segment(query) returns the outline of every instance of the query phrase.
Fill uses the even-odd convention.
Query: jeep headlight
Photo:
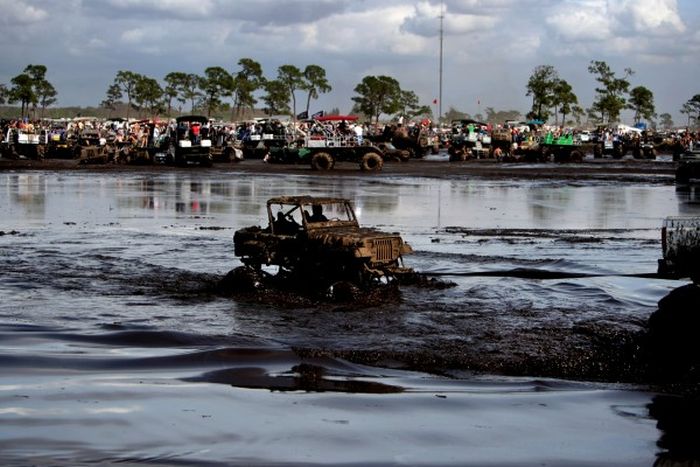
[[[201,140],[201,144],[200,142],[201,147],[211,147],[211,140],[207,139]]]
[[[179,141],[179,147],[184,148],[190,148],[192,145],[190,141],[188,140],[183,140]]]

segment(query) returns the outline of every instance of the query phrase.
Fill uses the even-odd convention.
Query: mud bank
[[[212,175],[223,173],[312,175],[322,177],[341,177],[361,175],[365,177],[382,178],[399,176],[441,178],[481,177],[486,178],[518,178],[552,180],[614,180],[628,182],[638,182],[667,183],[672,182],[675,172],[675,163],[668,160],[653,161],[628,159],[622,160],[608,160],[588,159],[582,163],[574,164],[553,164],[499,163],[492,160],[478,160],[463,162],[449,162],[445,160],[428,160],[414,159],[404,163],[396,162],[387,163],[381,172],[373,173],[361,173],[355,164],[345,163],[338,163],[335,169],[324,173],[316,172],[306,165],[267,164],[259,160],[248,160],[237,163],[215,163],[212,168],[191,167],[185,168],[160,165],[146,166],[80,164],[75,160],[63,160],[53,159],[41,161],[0,159],[0,171],[62,171],[135,174],[168,173],[182,173],[193,172]]]

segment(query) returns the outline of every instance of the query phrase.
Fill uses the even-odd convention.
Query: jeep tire
[[[382,157],[378,154],[374,152],[368,152],[363,155],[360,165],[361,171],[381,171],[383,166],[383,161]]]

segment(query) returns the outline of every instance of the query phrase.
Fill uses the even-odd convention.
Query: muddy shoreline
[[[314,171],[307,165],[277,164],[269,164],[257,159],[247,160],[236,163],[215,163],[212,168],[190,167],[185,168],[161,165],[80,164],[77,160],[50,159],[42,161],[0,159],[0,171],[64,171],[131,174],[138,173],[164,173],[175,172],[180,173],[194,171],[205,174],[225,173],[258,174],[281,174],[310,175],[322,177],[338,177],[355,176],[385,178],[396,177],[460,178],[471,177],[506,179],[513,179],[517,178],[551,180],[555,179],[568,180],[605,180],[627,182],[673,183],[676,164],[669,161],[590,159],[578,164],[558,164],[500,163],[493,160],[476,160],[464,162],[450,162],[443,160],[414,159],[404,163],[398,162],[387,162],[381,172],[371,173],[362,173],[354,163],[338,163],[335,169],[324,173]]]

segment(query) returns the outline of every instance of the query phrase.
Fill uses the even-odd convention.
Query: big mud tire
[[[362,293],[358,286],[348,281],[338,281],[329,288],[329,294],[333,301],[340,302],[352,302],[356,301],[361,297]]]
[[[382,157],[378,154],[374,152],[367,152],[362,158],[360,165],[361,170],[366,172],[381,171],[383,166],[383,161]]]
[[[230,271],[219,281],[218,286],[219,292],[224,294],[243,293],[247,293],[255,291],[262,287],[262,273],[249,266],[240,266]]]
[[[232,162],[233,158],[232,156],[233,152],[234,152],[232,148],[228,147],[226,147],[223,152],[222,157],[222,161],[226,163],[228,163]]]
[[[320,152],[313,155],[311,159],[311,166],[313,170],[320,171],[327,171],[332,169],[334,165],[334,161],[333,157],[329,154],[325,152]]]
[[[603,157],[603,152],[601,147],[599,146],[601,145],[596,145],[593,150],[593,153],[594,159],[599,159]]]
[[[41,161],[43,161],[45,157],[45,148],[42,146],[38,146],[36,149],[36,160]]]

